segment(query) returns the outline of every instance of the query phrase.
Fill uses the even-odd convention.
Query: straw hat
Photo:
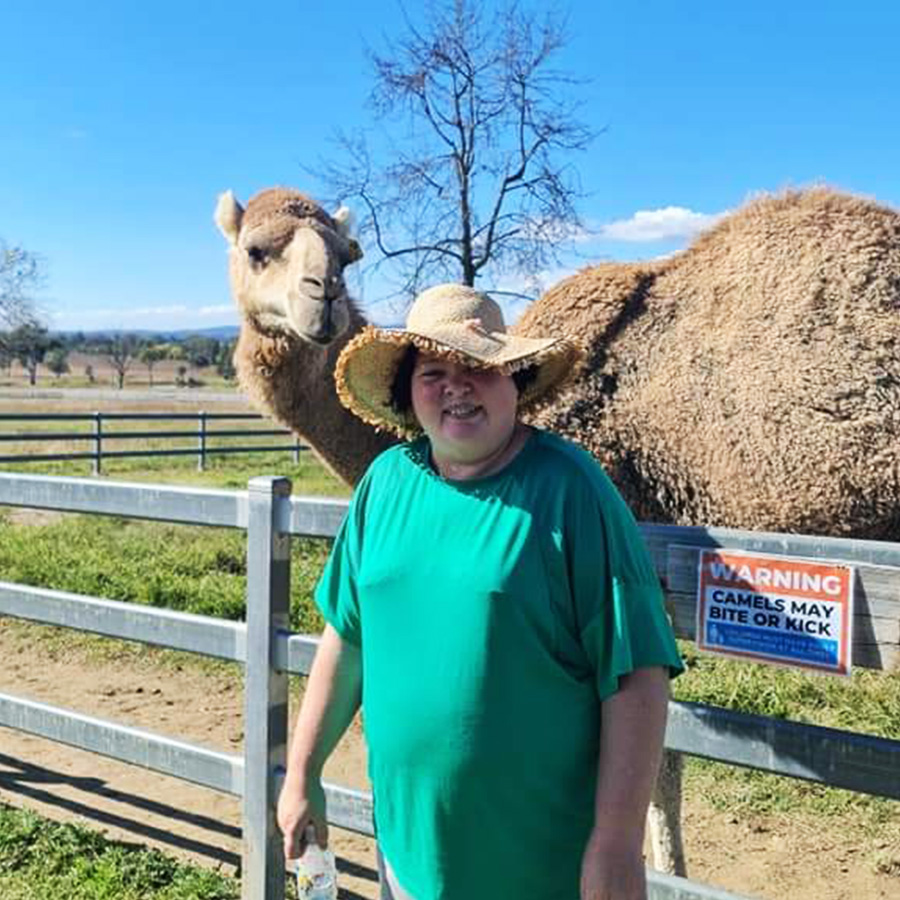
[[[500,308],[489,296],[464,285],[442,284],[421,292],[410,309],[405,329],[368,326],[345,346],[336,363],[335,378],[338,395],[344,405],[365,422],[408,438],[422,432],[411,409],[403,414],[391,406],[391,386],[398,366],[408,346],[414,345],[421,350],[474,368],[495,368],[508,375],[531,366],[537,366],[537,377],[525,387],[519,399],[519,410],[525,412],[547,402],[574,372],[582,354],[574,342],[565,338],[530,338],[507,334]]]

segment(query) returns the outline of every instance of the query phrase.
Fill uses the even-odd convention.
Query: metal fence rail
[[[283,900],[284,866],[272,812],[287,753],[287,673],[308,674],[318,640],[312,635],[290,635],[288,623],[290,535],[334,536],[347,509],[347,500],[291,497],[286,479],[253,479],[247,491],[235,492],[99,482],[95,480],[0,474],[0,504],[243,529],[247,532],[247,622],[239,623],[9,583],[0,583],[0,614],[140,641],[242,662],[245,667],[245,744],[243,757],[231,756],[162,736],[0,693],[0,723],[242,796],[244,848],[242,891],[243,900]],[[666,736],[668,749],[779,774],[900,799],[900,742],[694,704],[672,702]],[[870,542],[651,525],[642,527],[675,614],[676,629],[681,637],[693,638],[692,591],[696,594],[697,553],[704,547],[738,547],[790,556],[829,558],[856,564],[858,609],[854,634],[854,653],[865,647],[861,665],[879,668],[895,663],[900,642],[900,545]],[[331,784],[327,786],[328,818],[334,825],[372,835],[371,796]],[[675,877],[649,872],[651,900],[739,900],[737,895]]]
[[[94,475],[101,474],[103,460],[141,457],[196,456],[198,470],[204,470],[209,455],[271,451],[291,451],[296,463],[303,446],[296,437],[290,444],[231,444],[223,446],[218,441],[225,438],[251,438],[273,436],[293,436],[289,430],[282,428],[254,429],[208,429],[208,422],[241,420],[264,421],[264,416],[254,413],[122,413],[97,411],[93,413],[32,413],[0,414],[0,422],[83,422],[90,425],[92,430],[80,432],[32,432],[0,433],[0,447],[4,442],[54,444],[86,441],[93,443],[93,449],[84,451],[25,453],[0,455],[0,463],[91,460]],[[195,430],[104,430],[104,423],[123,421],[192,421],[198,423]],[[174,440],[192,438],[196,443],[195,447],[149,448],[110,450],[107,445],[110,441]],[[216,446],[208,446],[211,439],[217,440]]]
[[[32,734],[130,763],[224,792],[241,795],[244,776],[244,758],[196,746],[145,730],[126,726],[29,700],[0,693],[0,724]]]

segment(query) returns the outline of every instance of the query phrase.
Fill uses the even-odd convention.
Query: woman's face
[[[474,369],[420,352],[412,374],[411,394],[413,411],[419,423],[429,438],[436,461],[473,464],[489,458],[508,444],[515,429],[518,393],[511,377],[490,369]]]

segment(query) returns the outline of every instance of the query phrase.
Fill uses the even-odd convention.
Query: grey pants
[[[380,886],[380,900],[414,900],[411,894],[404,890],[397,881],[393,871],[389,864],[384,858],[379,847],[376,851],[376,857]]]

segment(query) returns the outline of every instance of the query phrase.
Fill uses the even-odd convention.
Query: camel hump
[[[900,309],[900,212],[865,198],[823,187],[759,195],[696,239],[684,253],[666,281],[672,292],[690,291],[702,307],[704,299],[722,312],[723,304],[733,306],[735,315],[755,309],[767,315],[790,308],[817,316],[821,307],[829,307],[839,318],[869,312],[882,314]]]
[[[608,263],[584,268],[553,287],[530,305],[512,331],[522,335],[564,335],[580,339],[586,336],[607,332],[613,324],[630,315],[641,302],[658,274],[664,267],[664,262],[651,263]]]

